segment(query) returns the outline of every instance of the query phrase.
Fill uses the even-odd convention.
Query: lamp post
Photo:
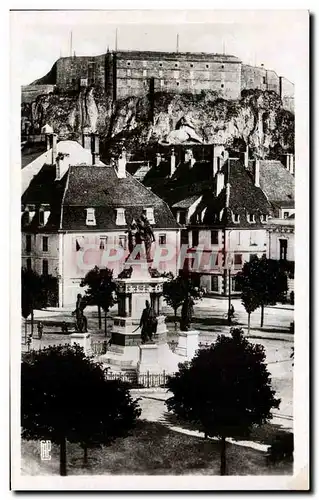
[[[230,235],[232,231],[232,229],[230,229],[228,233],[228,241],[227,254],[226,269],[226,273],[228,270],[228,320],[229,326],[231,323],[231,276],[232,260],[230,250]]]

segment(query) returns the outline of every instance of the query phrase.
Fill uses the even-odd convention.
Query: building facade
[[[239,99],[243,89],[257,89],[274,91],[281,97],[285,108],[293,112],[294,90],[293,84],[283,77],[263,67],[256,67],[242,64],[241,60],[235,56],[223,54],[141,51],[114,51],[98,56],[80,56],[66,57],[58,59],[50,73],[30,86],[25,86],[22,91],[22,100],[28,102],[34,94],[34,88],[41,85],[46,88],[44,93],[51,91],[51,86],[55,85],[58,92],[77,90],[87,87],[94,86],[100,89],[113,100],[121,99],[130,96],[143,96],[158,92],[181,93],[200,93],[203,89],[217,92],[219,96],[225,99]],[[48,82],[45,87],[42,82]]]
[[[180,246],[180,227],[166,203],[130,175],[126,170],[125,153],[121,155],[116,164],[106,165],[99,160],[97,135],[94,135],[92,141],[83,140],[85,147],[90,145],[91,150],[74,143],[73,148],[77,153],[78,163],[73,165],[74,156],[68,153],[72,148],[68,147],[74,141],[61,141],[57,143],[53,139],[53,147],[47,151],[45,164],[38,166],[41,160],[37,159],[37,168],[30,180],[30,173],[26,167],[27,178],[24,183],[25,187],[22,197],[22,266],[34,270],[39,274],[52,275],[58,279],[57,304],[61,307],[75,305],[77,293],[84,292],[80,285],[82,279],[89,270],[96,266],[113,268],[115,277],[123,270],[126,258],[129,254],[128,241],[128,230],[131,224],[145,214],[153,230],[156,243],[153,247],[154,256],[159,262],[158,270],[177,273],[177,250]],[[159,254],[165,245],[176,250],[160,264]],[[89,155],[92,159],[91,164],[84,160]],[[83,153],[82,162],[79,150]]]

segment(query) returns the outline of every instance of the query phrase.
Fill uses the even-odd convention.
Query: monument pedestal
[[[83,333],[77,332],[75,332],[70,335],[71,343],[71,345],[79,344],[83,349],[86,356],[92,354],[91,341],[91,335],[89,332]]]
[[[198,349],[199,339],[199,332],[195,330],[188,331],[182,331],[179,333],[178,346],[176,347],[175,354],[185,356],[188,360],[192,359]]]
[[[139,356],[139,360],[137,364],[137,373],[139,374],[144,373],[148,373],[147,372],[156,374],[160,373],[161,369],[159,362],[159,348],[158,344],[152,343],[147,343],[145,344],[141,344],[139,348],[140,349]]]

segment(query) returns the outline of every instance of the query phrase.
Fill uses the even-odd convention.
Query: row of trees
[[[102,365],[85,356],[82,349],[77,346],[54,346],[41,351],[27,353],[22,361],[21,378],[21,415],[22,435],[24,439],[50,440],[60,446],[60,475],[67,475],[67,442],[79,443],[83,450],[83,465],[88,465],[88,450],[105,445],[110,445],[117,437],[129,435],[141,413],[137,400],[132,400],[128,385],[118,380],[108,380]],[[180,364],[178,372],[168,378],[167,386],[172,395],[167,401],[168,410],[173,412],[181,419],[191,422],[208,437],[218,437],[220,441],[221,460],[219,473],[226,474],[226,438],[247,438],[254,426],[263,424],[271,418],[271,408],[278,408],[280,402],[271,386],[271,379],[265,363],[265,352],[262,345],[252,344],[244,337],[243,330],[233,328],[231,337],[220,335],[210,347],[198,351],[192,361]]]

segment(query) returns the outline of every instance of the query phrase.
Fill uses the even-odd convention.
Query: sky
[[[19,79],[19,85],[28,84],[46,74],[58,58],[70,55],[72,34],[72,51],[79,55],[95,55],[105,53],[108,46],[112,51],[115,47],[115,31],[118,30],[118,50],[153,50],[176,51],[177,32],[179,36],[179,51],[227,53],[237,56],[246,64],[259,65],[263,64],[266,68],[275,70],[277,74],[295,82],[301,65],[305,47],[301,42],[306,25],[304,16],[298,11],[142,11],[131,11],[19,11],[11,12],[11,43],[15,58],[15,77]]]

